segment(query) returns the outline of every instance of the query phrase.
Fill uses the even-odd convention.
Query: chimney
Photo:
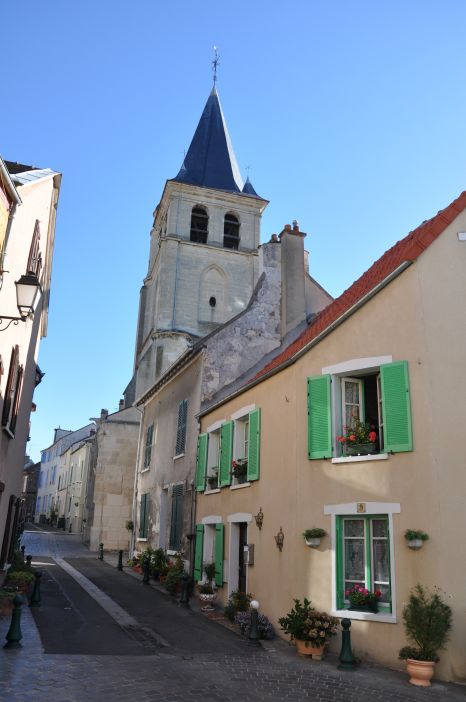
[[[306,319],[305,278],[305,263],[304,240],[306,234],[300,231],[298,221],[294,219],[293,226],[286,224],[279,236],[281,244],[281,330],[282,338],[290,331]]]
[[[100,417],[100,421],[104,421],[107,419],[108,415],[108,410],[106,409],[101,409]]]
[[[119,411],[121,411],[125,409],[125,401],[122,397],[119,402]]]

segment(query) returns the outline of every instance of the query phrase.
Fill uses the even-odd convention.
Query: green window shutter
[[[336,521],[336,595],[336,609],[343,609],[344,605],[344,585],[343,562],[343,520],[337,516]]]
[[[179,455],[185,453],[186,437],[187,414],[188,410],[188,400],[184,400],[179,403],[178,410],[177,432],[175,452],[175,455]]]
[[[220,432],[221,449],[220,452],[220,482],[219,480],[220,487],[231,485],[231,468],[232,460],[233,438],[233,421],[229,421],[222,424]]]
[[[215,582],[218,588],[223,586],[223,564],[224,542],[224,524],[216,524],[215,527]]]
[[[204,525],[198,524],[195,528],[195,545],[194,568],[194,578],[196,581],[200,581],[202,577],[203,569],[203,545],[204,529]]]
[[[247,477],[248,481],[258,480],[260,476],[260,427],[261,411],[259,408],[252,411],[249,415],[249,431],[248,454]]]
[[[207,462],[208,440],[208,433],[199,434],[198,441],[196,471],[195,484],[196,490],[201,492],[205,490],[205,481]]]
[[[147,538],[148,529],[149,509],[149,492],[141,495],[140,509],[139,532],[139,538]]]
[[[409,384],[408,365],[407,361],[400,361],[380,366],[382,398],[382,404],[384,439],[384,452],[401,452],[413,450]]]
[[[179,551],[181,547],[181,543],[183,520],[183,485],[177,485],[173,487],[172,496],[172,508],[171,523],[169,545],[169,549]]]
[[[331,375],[322,375],[307,378],[308,390],[307,389],[308,410],[308,455],[309,459],[332,458],[332,429],[331,406]]]
[[[152,449],[153,433],[154,428],[153,424],[148,426],[146,434],[146,442],[145,451],[144,468],[145,468],[150,466]]]

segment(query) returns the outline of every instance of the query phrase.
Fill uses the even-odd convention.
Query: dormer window
[[[192,210],[190,236],[190,241],[203,244],[207,243],[208,229],[208,215],[206,209],[200,206],[195,206]]]
[[[237,217],[231,213],[226,213],[224,221],[224,239],[223,244],[224,248],[235,249],[236,251],[239,247],[239,240],[240,242],[239,231],[240,224]]]

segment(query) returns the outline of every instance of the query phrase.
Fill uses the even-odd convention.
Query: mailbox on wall
[[[254,565],[254,544],[248,544],[244,546],[244,560],[247,565],[250,566]]]

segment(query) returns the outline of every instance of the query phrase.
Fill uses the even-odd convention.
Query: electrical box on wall
[[[244,546],[244,557],[245,563],[249,566],[255,565],[254,564],[254,544],[248,544]]]

